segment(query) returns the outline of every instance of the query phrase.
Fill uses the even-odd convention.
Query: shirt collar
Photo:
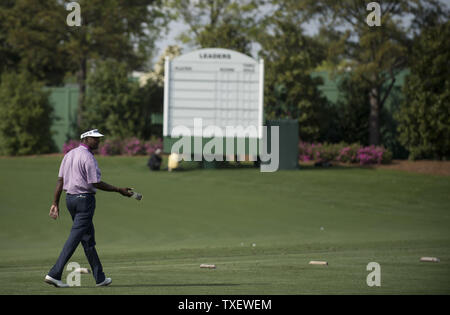
[[[85,147],[93,156],[94,154],[89,147],[89,146],[83,143],[80,143],[80,146]]]

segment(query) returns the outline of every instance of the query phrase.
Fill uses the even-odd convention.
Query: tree
[[[66,10],[57,0],[45,0],[41,1],[27,0],[18,0],[16,1],[2,1],[0,5],[0,73],[11,71],[16,72],[27,71],[38,80],[48,85],[58,85],[62,83],[65,75],[70,69],[67,52],[64,45],[68,38],[68,34],[64,32]]]
[[[95,67],[97,61],[111,58],[126,64],[128,70],[136,70],[143,66],[151,56],[155,40],[159,35],[161,29],[167,21],[161,9],[161,0],[119,0],[115,1],[91,0],[79,0],[82,22],[80,27],[71,27],[64,25],[69,37],[66,47],[70,54],[69,59],[73,68],[76,69],[77,82],[80,88],[78,110],[78,126],[85,125],[82,121],[86,107],[84,103],[86,91],[86,82],[90,66]],[[66,0],[66,4],[72,1]]]
[[[262,0],[199,0],[195,1],[173,0],[169,0],[169,5],[174,11],[174,18],[183,21],[189,28],[189,32],[180,34],[180,39],[185,43],[191,43],[196,46],[204,48],[219,47],[238,51],[245,54],[250,55],[251,51],[251,35],[257,28],[258,22],[254,14]]]
[[[450,68],[449,62],[450,58],[450,22],[424,29],[422,33],[414,42],[411,61],[411,73],[404,86],[405,100],[402,104],[398,117],[399,123],[400,140],[410,152],[410,159],[430,158],[445,159],[450,158]]]
[[[158,86],[162,88],[164,87],[164,80],[165,62],[165,58],[168,57],[171,59],[181,55],[182,51],[182,48],[176,45],[169,45],[164,51],[158,59],[155,65],[153,70],[141,76],[139,80],[141,86],[147,85],[148,81],[152,81]]]
[[[267,119],[282,118],[298,119],[300,136],[303,141],[314,141],[320,138],[323,125],[327,124],[326,100],[318,88],[323,82],[321,78],[314,78],[310,75],[314,68],[320,64],[325,56],[323,47],[315,40],[303,34],[302,24],[305,20],[304,16],[295,11],[289,10],[284,3],[280,2],[273,15],[267,17],[262,25],[264,29],[259,32],[257,39],[261,46],[260,56],[265,59],[265,115]]]
[[[157,114],[162,115],[163,110],[164,96],[164,87],[159,85],[158,83],[152,80],[148,80],[145,85],[140,87],[138,93],[138,98],[140,102],[141,114],[141,119],[140,123],[142,127],[142,130],[140,130],[140,139],[149,139],[154,136],[162,137],[162,125],[153,123],[152,118],[153,114]]]
[[[140,99],[144,105],[145,111],[142,118],[147,120],[146,126],[149,126],[143,134],[145,140],[152,135],[162,136],[162,126],[157,124],[152,124],[151,118],[153,114],[157,114],[162,115],[163,111],[164,95],[164,82],[165,58],[168,57],[171,59],[181,55],[182,49],[176,45],[169,45],[164,51],[158,59],[154,66],[153,70],[140,76],[139,80],[140,90],[139,89]]]
[[[350,69],[354,79],[364,81],[369,86],[368,99],[370,105],[368,139],[370,145],[380,145],[380,114],[385,103],[390,94],[395,83],[396,77],[400,71],[404,70],[408,61],[407,57],[411,41],[409,37],[411,30],[402,26],[401,19],[411,13],[412,3],[421,1],[393,0],[380,2],[381,10],[381,26],[370,26],[366,23],[367,17],[371,12],[367,10],[367,3],[356,0],[345,0],[341,1],[329,0],[307,0],[309,11],[318,17],[323,26],[321,32],[328,35],[330,45],[328,51],[330,59],[344,64],[344,69]]]
[[[251,42],[247,35],[241,31],[245,28],[240,24],[244,24],[238,19],[235,21],[226,21],[221,25],[215,27],[210,25],[206,26],[202,32],[198,34],[197,41],[199,46],[204,48],[211,47],[217,47],[229,49],[241,52],[250,56],[251,52]]]
[[[5,0],[0,3],[0,56],[2,60],[0,67],[0,71],[16,71],[27,70],[39,80],[48,85],[60,85],[65,77],[74,73],[80,90],[78,104],[78,125],[82,125],[82,119],[85,108],[86,81],[89,71],[95,67],[98,61],[110,58],[126,63],[128,69],[137,70],[145,65],[151,58],[155,40],[160,34],[161,29],[166,25],[167,19],[162,10],[162,0],[78,0],[81,10],[81,26],[68,26],[66,20],[69,13],[64,6],[72,0],[44,0],[40,1],[28,0]]]
[[[49,102],[48,93],[43,91],[43,84],[36,81],[33,75],[26,71],[18,73],[12,72],[3,74],[1,79],[0,90],[0,155],[20,155],[50,153],[54,150],[50,129],[52,122],[52,107]]]
[[[96,71],[90,74],[87,81],[89,88],[86,99],[86,108],[83,113],[81,129],[86,130],[97,128],[101,130],[113,138],[118,138],[122,139],[130,137],[137,137],[142,139],[145,128],[145,115],[143,115],[144,107],[140,98],[138,82],[129,79],[127,65],[116,61],[111,58],[98,64]]]
[[[368,138],[369,112],[370,110],[369,101],[367,97],[370,89],[366,82],[356,80],[350,75],[345,75],[344,73],[342,80],[341,79],[338,86],[341,96],[337,102],[336,122],[339,136],[339,141],[343,141],[347,143],[359,143],[363,145],[368,145]]]

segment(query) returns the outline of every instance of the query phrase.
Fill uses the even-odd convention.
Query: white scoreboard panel
[[[164,113],[164,119],[163,136],[170,136],[174,127],[185,126],[190,130],[190,136],[202,136],[194,126],[194,119],[201,118],[203,127],[216,126],[221,129],[224,137],[227,126],[236,127],[241,126],[245,128],[254,126],[258,133],[258,138],[262,138],[263,108],[264,65],[262,60],[257,61],[241,53],[225,49],[202,49],[178,57],[172,60],[166,59],[165,70]]]

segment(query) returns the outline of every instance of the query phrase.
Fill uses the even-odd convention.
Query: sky
[[[157,54],[153,57],[153,62],[156,62],[166,47],[170,45],[180,45],[183,49],[183,53],[190,52],[196,48],[185,45],[175,39],[181,33],[188,30],[188,27],[183,23],[174,21],[169,24],[170,31],[167,35],[163,35],[161,39],[159,39],[156,43],[158,50]],[[313,35],[317,33],[319,27],[317,22],[311,22],[305,25],[305,33],[308,35]],[[257,52],[259,48],[258,45],[253,45],[255,46],[253,49],[252,54],[254,58],[257,57]]]

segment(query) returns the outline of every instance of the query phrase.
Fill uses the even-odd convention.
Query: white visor
[[[82,139],[86,137],[103,137],[104,135],[98,132],[98,129],[94,129],[89,131],[88,131],[84,133],[80,136],[80,139]]]

